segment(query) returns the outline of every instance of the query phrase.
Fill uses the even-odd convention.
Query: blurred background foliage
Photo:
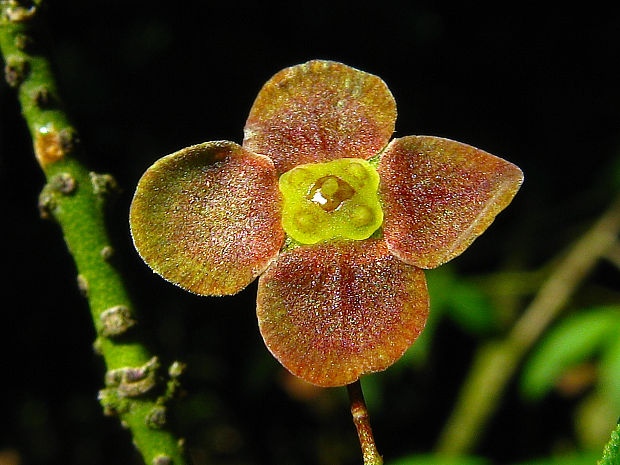
[[[235,297],[217,299],[192,296],[151,274],[132,249],[126,215],[133,190],[143,171],[160,156],[201,141],[224,139],[240,142],[246,115],[260,86],[279,69],[315,58],[334,59],[383,77],[395,95],[399,110],[396,135],[431,134],[463,141],[508,159],[523,168],[527,180],[513,203],[463,256],[427,274],[432,302],[428,329],[410,351],[390,370],[362,379],[377,442],[389,465],[594,464],[620,414],[620,248],[617,242],[576,287],[558,317],[518,362],[492,413],[473,434],[474,442],[460,457],[437,457],[434,452],[481,346],[503,340],[574,242],[594,223],[620,192],[620,75],[620,14],[608,7],[529,8],[504,4],[489,8],[424,1],[370,4],[327,2],[137,2],[68,0],[49,3],[48,15],[53,41],[50,45],[68,110],[79,127],[92,170],[113,173],[124,190],[109,216],[119,263],[126,271],[153,349],[166,361],[186,361],[185,394],[175,407],[174,423],[185,437],[195,465],[312,464],[343,465],[361,462],[344,389],[316,389],[289,376],[270,355],[260,339],[254,314],[255,283]],[[0,455],[1,465],[140,463],[129,438],[113,418],[104,417],[95,396],[102,383],[103,365],[90,348],[95,334],[75,282],[75,271],[56,226],[37,217],[37,195],[43,184],[12,89],[0,87],[0,185],[3,208],[3,321],[0,331],[2,377]]]

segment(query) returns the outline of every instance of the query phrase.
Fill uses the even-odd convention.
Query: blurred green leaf
[[[457,457],[434,455],[410,455],[388,463],[386,465],[490,465],[489,461],[485,459],[477,457],[470,457],[466,456],[462,457]]]
[[[384,404],[385,399],[384,392],[384,383],[385,377],[374,374],[376,375],[365,376],[360,380],[362,384],[364,397],[371,416],[380,412]]]
[[[444,313],[466,331],[476,334],[485,333],[492,329],[496,323],[496,318],[489,298],[481,288],[456,274],[450,266],[445,266],[427,273],[428,286],[431,302],[431,312],[437,312]]]
[[[616,331],[615,339],[604,352],[600,366],[601,386],[601,390],[605,395],[609,397],[617,412],[620,412],[620,325],[618,325]]]
[[[574,425],[575,431],[579,444],[586,449],[599,451],[609,438],[609,431],[614,428],[617,420],[618,411],[613,408],[611,400],[602,390],[599,385],[598,389],[593,390],[581,400],[574,413]]]
[[[438,309],[434,309],[431,302],[431,309],[424,329],[410,348],[406,351],[404,355],[393,367],[393,371],[399,370],[401,367],[410,366],[419,367],[425,363],[432,347],[432,341],[436,326],[440,318],[441,311]]]
[[[576,455],[552,457],[525,461],[513,465],[593,465],[599,456],[601,456],[594,452],[586,452]]]
[[[605,307],[576,314],[566,318],[554,327],[534,350],[524,368],[521,383],[522,392],[529,398],[539,398],[546,394],[553,386],[556,381],[568,368],[589,358],[616,338],[620,329],[620,307]]]
[[[442,312],[442,311],[450,301],[451,288],[456,280],[455,274],[450,265],[445,265],[439,268],[427,271],[426,272],[427,285],[431,304],[431,312]]]
[[[453,274],[448,266],[426,272],[427,284],[430,297],[430,309],[428,318],[424,330],[412,346],[394,366],[392,371],[396,371],[403,367],[411,365],[420,366],[426,361],[431,348],[431,343],[436,326],[444,311],[450,285],[453,281]]]
[[[450,301],[447,307],[447,313],[459,326],[466,330],[475,334],[480,334],[489,332],[496,324],[496,320],[491,303],[487,295],[479,288],[475,285],[463,280],[455,283],[450,294]]]

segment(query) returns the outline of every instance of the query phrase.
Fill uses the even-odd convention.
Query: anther
[[[336,176],[329,175],[321,178],[316,181],[310,190],[307,199],[319,205],[325,211],[330,212],[340,207],[342,203],[353,197],[355,191],[348,183]]]

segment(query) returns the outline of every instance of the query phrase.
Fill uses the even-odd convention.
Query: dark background
[[[516,269],[535,269],[552,259],[606,207],[620,184],[620,127],[619,106],[620,14],[590,4],[546,10],[510,3],[483,9],[459,3],[410,2],[399,6],[387,0],[366,6],[333,2],[274,3],[252,2],[53,2],[47,10],[58,82],[67,107],[80,132],[91,170],[113,173],[124,190],[111,214],[111,227],[155,350],[166,360],[182,359],[190,364],[185,384],[189,395],[179,407],[178,423],[198,463],[239,464],[358,464],[358,447],[344,390],[298,390],[266,350],[257,331],[254,313],[255,283],[236,297],[216,299],[194,297],[154,276],[132,250],[126,218],[133,189],[144,170],[159,157],[195,143],[223,139],[241,142],[246,115],[261,85],[281,68],[316,58],[334,59],[384,78],[396,99],[399,111],[396,135],[423,134],[444,136],[474,145],[514,162],[525,171],[526,182],[514,202],[481,239],[454,264],[460,274],[484,273],[509,264]],[[115,419],[103,417],[95,396],[102,383],[103,363],[90,349],[94,336],[86,305],[75,286],[75,270],[56,225],[38,218],[37,196],[45,181],[32,154],[29,138],[13,91],[0,85],[0,196],[2,200],[3,298],[0,332],[0,452],[18,452],[22,464],[58,463],[73,464],[140,463],[127,436]],[[438,328],[429,362],[420,369],[375,375],[385,384],[380,398],[368,398],[378,444],[388,458],[431,451],[476,347],[472,337],[448,322]],[[502,464],[548,454],[558,443],[571,440],[570,399],[552,398],[542,405],[523,405],[512,387],[476,452]],[[618,279],[618,272],[603,267],[593,277],[605,286]]]

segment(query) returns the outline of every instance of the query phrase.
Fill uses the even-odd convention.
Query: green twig
[[[559,261],[532,301],[504,340],[487,343],[476,354],[472,367],[459,395],[457,404],[440,437],[437,448],[438,453],[454,455],[465,454],[472,450],[486,422],[493,413],[508,382],[513,375],[523,357],[563,308],[576,288],[597,262],[616,243],[620,225],[620,198],[617,198],[611,206],[591,228],[572,247],[563,259]]]
[[[364,399],[360,381],[358,380],[346,387],[349,395],[351,412],[358,436],[362,452],[364,465],[382,465],[383,461],[377,450],[372,432],[368,411]]]
[[[94,325],[98,335],[95,345],[96,349],[104,358],[107,370],[104,389],[99,394],[105,413],[118,415],[122,424],[131,431],[134,442],[148,465],[186,464],[181,443],[165,426],[165,401],[170,397],[159,362],[135,337],[135,319],[133,307],[120,274],[109,261],[114,252],[105,228],[104,211],[110,191],[115,187],[111,176],[89,172],[79,160],[83,157],[76,130],[63,110],[48,60],[43,51],[45,42],[39,35],[41,27],[41,1],[24,3],[14,0],[0,0],[0,50],[4,58],[5,79],[17,92],[23,115],[32,137],[35,155],[46,177],[47,182],[40,195],[40,207],[42,215],[53,219],[60,225],[66,242],[76,264],[80,288],[87,297]],[[168,376],[174,381],[180,372],[176,363],[169,371]]]

